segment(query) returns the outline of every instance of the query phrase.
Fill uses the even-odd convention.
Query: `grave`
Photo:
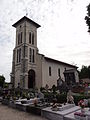
[[[9,100],[7,99],[3,99],[2,102],[2,104],[7,105],[9,105]]]
[[[85,117],[82,116],[82,117],[79,116],[77,117],[76,118],[74,114],[77,113],[81,113],[81,110],[76,110],[78,111],[75,111],[69,114],[64,116],[64,120],[90,120],[90,110],[86,110],[85,114],[84,112]],[[87,109],[87,108],[86,107],[86,109]]]
[[[15,101],[15,105],[17,109],[24,111],[26,111],[27,107],[27,106],[34,105],[34,103],[36,100],[37,99],[37,102],[41,101],[40,100],[40,98],[34,98],[33,99],[31,98],[30,100],[24,99],[20,99]]]
[[[15,103],[17,109],[24,111],[26,111],[27,106],[31,105],[32,104],[33,104],[34,99],[26,100],[28,99],[18,99],[20,100],[16,100]]]
[[[64,116],[75,111],[79,110],[81,108],[78,106],[76,106],[72,104],[65,104],[67,105],[62,105],[62,107],[58,107],[58,110],[54,111],[53,112],[52,107],[49,107],[42,109],[42,115],[41,113],[42,117],[44,117],[50,120],[59,120],[57,119],[63,120]]]
[[[41,115],[42,109],[47,108],[45,107],[51,106],[47,103],[39,103],[36,105],[33,104],[28,106],[27,107],[26,111],[33,114],[37,115]]]
[[[9,107],[16,108],[15,101],[14,100],[10,100],[9,103]]]

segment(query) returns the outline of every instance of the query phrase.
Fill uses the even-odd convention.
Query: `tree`
[[[87,7],[87,16],[85,16],[86,23],[88,27],[88,32],[90,32],[90,3]]]
[[[88,67],[83,65],[79,73],[79,75],[80,79],[85,78],[90,78],[90,66],[88,66]]]
[[[3,86],[5,82],[5,77],[2,75],[0,75],[0,87],[4,87]]]

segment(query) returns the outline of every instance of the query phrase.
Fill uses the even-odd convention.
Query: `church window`
[[[60,67],[58,70],[58,75],[60,78]]]
[[[29,32],[29,43],[33,45],[34,45],[34,33],[33,32]]]
[[[31,45],[31,31],[29,34],[29,42]]]
[[[20,40],[21,39],[20,41],[22,44],[22,31],[20,35],[21,36]]]
[[[22,43],[22,32],[18,34],[18,45]]]
[[[34,33],[32,33],[32,45],[34,45]]]
[[[18,35],[18,46],[20,43],[20,32]]]
[[[31,49],[30,47],[30,55],[29,59],[31,59],[29,61],[33,63],[35,62],[35,53],[34,49]]]
[[[34,58],[34,48],[32,51],[32,61],[34,64],[35,59]]]
[[[51,76],[51,67],[49,67],[49,76]]]
[[[21,47],[19,50],[19,62],[21,62]]]
[[[21,48],[19,49],[17,49],[17,63],[21,62]]]
[[[31,61],[32,56],[31,58],[32,55],[32,49],[30,47],[30,63]]]
[[[18,62],[18,48],[17,50],[17,64]]]

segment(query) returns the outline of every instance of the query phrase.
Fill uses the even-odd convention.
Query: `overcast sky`
[[[86,66],[90,65],[90,36],[88,32],[87,33],[88,28],[86,24],[84,19],[87,13],[86,8],[86,7],[90,2],[90,0],[0,0],[0,75],[4,75],[6,79],[6,81],[10,81],[10,74],[12,66],[12,58],[13,50],[15,46],[15,28],[12,27],[12,23],[13,24],[21,18],[26,15],[26,11],[28,13],[28,17],[36,22],[42,26],[38,30],[38,36],[37,36],[39,52],[44,55],[64,62],[76,65],[77,65],[80,69],[82,65],[86,65]]]

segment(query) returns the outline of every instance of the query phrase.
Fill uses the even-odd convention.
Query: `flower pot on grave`
[[[83,113],[85,113],[85,109],[83,108],[81,108],[81,113],[85,114]]]

